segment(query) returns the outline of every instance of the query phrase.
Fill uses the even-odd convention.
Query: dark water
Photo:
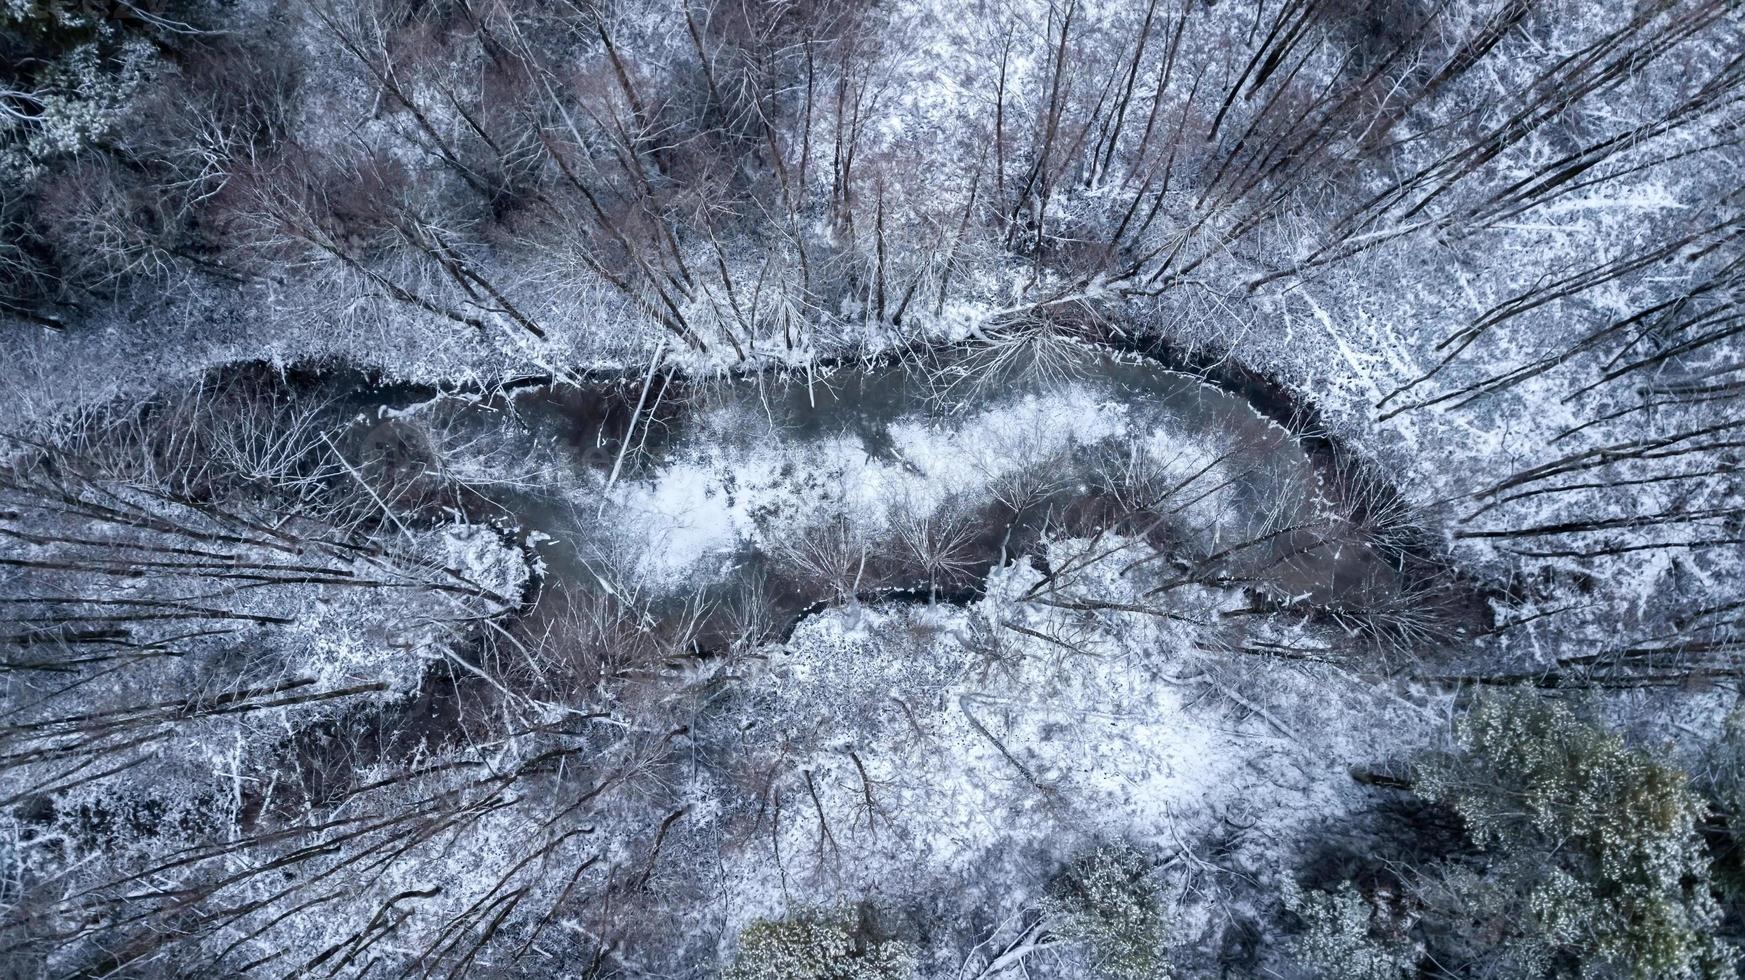
[[[1325,499],[1315,464],[1289,432],[1262,416],[1242,398],[1147,360],[1092,347],[1012,351],[940,350],[853,367],[698,381],[664,373],[578,384],[544,384],[486,397],[417,399],[401,391],[376,403],[354,444],[363,470],[399,487],[435,473],[442,509],[494,521],[539,559],[543,571],[526,616],[533,629],[562,628],[541,619],[573,614],[573,606],[603,597],[638,606],[656,623],[685,622],[699,648],[781,636],[805,611],[850,597],[780,558],[781,539],[747,540],[677,581],[638,581],[621,573],[625,549],[663,546],[629,534],[624,498],[656,483],[673,463],[706,454],[720,468],[782,446],[804,461],[806,447],[844,438],[856,440],[869,460],[902,466],[892,434],[894,424],[949,429],[977,415],[1074,389],[1124,409],[1125,431],[1101,445],[1082,445],[1049,462],[1051,491],[1020,506],[972,491],[952,500],[957,524],[970,526],[948,570],[882,554],[856,572],[852,592],[864,599],[896,596],[956,600],[972,597],[990,567],[1020,555],[1037,555],[1044,534],[1086,536],[1109,530],[1149,538],[1159,549],[1179,551],[1183,573],[1260,590],[1278,602],[1338,603],[1361,591],[1391,587],[1391,568],[1340,525],[1338,502]],[[1214,447],[1221,461],[1217,483],[1203,478],[1147,507],[1109,485],[1106,462],[1143,439],[1165,446]],[[457,471],[439,443],[492,454]],[[753,597],[761,626],[748,630],[743,613]],[[1208,566],[1188,565],[1233,548]]]

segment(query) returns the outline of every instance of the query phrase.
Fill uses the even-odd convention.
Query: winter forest
[[[643,980],[1418,980],[1422,978],[1736,978],[1745,938],[1745,0],[0,0],[0,978],[573,978]]]

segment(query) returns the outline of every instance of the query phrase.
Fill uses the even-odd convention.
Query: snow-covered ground
[[[1711,771],[1745,648],[1740,321],[1741,23],[1736,3],[1249,4],[898,0],[866,4],[232,4],[211,33],[146,15],[118,24],[177,55],[107,80],[91,46],[65,63],[83,68],[33,96],[46,56],[0,74],[0,227],[0,596],[10,613],[0,687],[0,913],[72,938],[22,944],[44,973],[200,962],[213,973],[377,968],[702,976],[750,921],[840,900],[897,917],[930,979],[980,976],[1074,853],[1121,838],[1188,883],[1175,908],[1188,963],[1273,940],[1282,885],[1335,828],[1394,801],[1390,766],[1442,742],[1473,687],[1584,688],[1588,712],[1699,772]],[[52,5],[11,4],[0,51],[74,35],[11,28]],[[1073,957],[1037,956],[1022,968],[1071,975]],[[1218,387],[1115,348],[1193,365]]]

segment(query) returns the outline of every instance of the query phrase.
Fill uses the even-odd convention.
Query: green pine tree
[[[1174,923],[1151,876],[1151,862],[1137,849],[1123,842],[1098,847],[1074,860],[1041,907],[1051,934],[1080,946],[1100,975],[1108,980],[1168,980],[1175,975],[1168,955]]]
[[[1721,912],[1711,892],[1709,864],[1697,828],[1706,808],[1683,771],[1625,743],[1612,732],[1582,720],[1564,703],[1517,695],[1480,700],[1457,726],[1458,751],[1424,760],[1416,780],[1419,793],[1448,802],[1460,815],[1485,859],[1478,869],[1456,869],[1442,877],[1442,897],[1447,915],[1467,920],[1488,918],[1494,937],[1519,975],[1573,974],[1671,980],[1735,976],[1731,950],[1714,936]]]
[[[1291,945],[1292,958],[1319,980],[1398,980],[1411,975],[1412,957],[1400,945],[1377,938],[1372,927],[1375,912],[1351,882],[1343,882],[1334,892],[1305,891],[1294,880],[1286,879],[1282,897],[1285,907],[1303,920],[1303,930]]]
[[[854,909],[846,906],[834,909],[802,908],[780,920],[756,920],[740,933],[738,959],[726,972],[723,980],[905,980],[913,974],[915,957],[913,947],[899,941],[876,939],[868,935]]]

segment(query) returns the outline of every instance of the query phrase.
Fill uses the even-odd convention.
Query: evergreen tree
[[[1320,980],[1397,980],[1410,975],[1411,958],[1399,945],[1377,938],[1372,927],[1375,912],[1352,882],[1342,882],[1334,892],[1305,891],[1293,880],[1287,879],[1283,894],[1284,906],[1303,920],[1304,930],[1292,943],[1292,953],[1297,962]]]
[[[1175,975],[1166,951],[1172,944],[1173,920],[1152,877],[1151,863],[1141,851],[1125,843],[1102,845],[1075,860],[1042,905],[1051,933],[1081,947],[1099,975],[1110,980],[1168,980]]]
[[[905,980],[914,972],[914,949],[905,943],[871,937],[852,907],[832,909],[803,908],[781,920],[759,920],[746,927],[740,935],[738,959],[725,975],[725,980]]]
[[[82,9],[88,5],[54,2],[13,2],[0,4],[0,177],[19,187],[38,176],[45,162],[55,157],[80,153],[100,141],[121,119],[134,95],[151,75],[163,67],[151,40],[125,27],[121,18],[96,16]]]
[[[1482,858],[1475,867],[1453,868],[1425,896],[1450,919],[1486,923],[1481,930],[1459,929],[1474,956],[1487,956],[1486,944],[1500,949],[1511,971],[1523,975],[1571,974],[1664,980],[1733,976],[1732,951],[1714,935],[1721,914],[1711,891],[1709,864],[1697,829],[1706,807],[1683,771],[1627,744],[1617,735],[1580,719],[1563,703],[1519,695],[1481,700],[1457,726],[1458,751],[1425,760],[1418,775],[1417,790],[1451,805],[1461,815]]]

